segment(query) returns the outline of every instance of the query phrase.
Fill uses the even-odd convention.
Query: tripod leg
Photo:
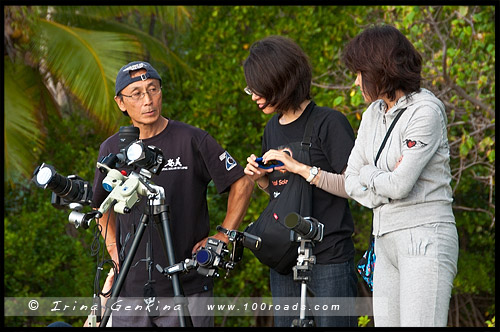
[[[179,275],[174,273],[171,277],[174,295],[174,302],[176,305],[180,305],[180,309],[178,313],[181,327],[193,327],[192,320],[189,311],[187,298],[184,295],[180,282]],[[164,206],[160,212],[160,219],[162,228],[163,236],[162,236],[164,244],[166,248],[167,256],[169,265],[175,265],[176,261],[172,241],[169,224],[168,207]]]
[[[307,296],[311,297],[315,297],[315,294],[309,286],[307,286]]]
[[[129,252],[126,257],[124,262],[120,269],[118,276],[113,285],[113,290],[110,298],[107,303],[115,303],[120,293],[122,287],[132,263],[140,242],[149,220],[148,216],[144,214],[141,218],[140,224]],[[106,310],[103,316],[100,327],[101,326],[105,328],[111,314],[111,307],[106,305]]]
[[[305,320],[306,297],[307,287],[307,283],[303,281],[301,284],[301,298],[300,302],[301,302],[300,316],[300,320]]]

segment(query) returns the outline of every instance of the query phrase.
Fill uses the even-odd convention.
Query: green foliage
[[[92,292],[92,276],[91,271],[95,270],[94,264],[89,255],[88,245],[90,238],[84,234],[74,232],[67,221],[67,214],[63,211],[55,211],[50,204],[50,195],[40,193],[31,188],[30,197],[31,204],[26,204],[16,216],[4,218],[4,269],[9,273],[5,280],[5,297],[32,297],[36,296],[51,297],[60,297],[62,293],[71,296],[91,297]],[[44,319],[40,317],[30,317],[31,321],[30,326],[45,326],[56,318],[52,317]],[[10,326],[12,317],[6,317],[5,326]]]
[[[405,34],[423,56],[423,85],[441,98],[447,107],[454,207],[460,242],[460,253],[454,293],[483,294],[492,298],[495,291],[495,184],[494,180],[495,144],[495,8],[491,6],[478,7],[452,6],[435,7],[413,6],[199,6],[182,8],[132,7],[89,7],[76,14],[72,7],[56,8],[57,22],[70,22],[69,26],[109,32],[123,32],[134,36],[163,77],[163,115],[205,129],[244,166],[250,153],[260,154],[262,130],[270,117],[263,114],[242,90],[246,86],[242,65],[253,42],[272,34],[285,35],[295,40],[309,56],[313,67],[313,97],[317,104],[337,109],[345,114],[356,133],[366,104],[360,91],[354,85],[355,75],[347,70],[340,60],[341,52],[346,42],[370,25],[384,22],[393,24]],[[5,296],[52,295],[89,296],[96,264],[88,253],[92,237],[90,230],[75,230],[67,224],[67,211],[56,210],[49,205],[50,193],[29,185],[26,179],[16,178],[14,186],[5,189]],[[60,110],[61,118],[42,109],[41,115],[48,121],[45,150],[30,141],[37,163],[45,162],[54,166],[63,175],[76,174],[87,180],[93,179],[98,148],[107,135],[97,129],[94,121],[78,107],[80,101],[70,99],[69,108]],[[244,258],[226,278],[215,279],[215,296],[232,297],[270,297],[268,268],[259,263],[249,250],[245,250]],[[355,224],[354,240],[357,260],[367,248],[372,216],[372,211],[350,199],[350,205]],[[208,192],[212,234],[225,217],[227,195],[219,195],[211,183]],[[257,218],[267,203],[268,196],[256,188],[241,229]],[[265,324],[253,317],[216,317],[216,326],[260,326]],[[43,325],[49,321],[12,317],[5,320],[12,326]],[[119,115],[115,126],[128,125],[128,118]],[[370,318],[365,316],[358,319],[359,326],[371,325]],[[177,54],[179,61],[168,61],[162,57],[166,54]],[[180,21],[175,21],[175,10],[185,10]],[[28,39],[34,33],[27,29],[21,29]],[[494,316],[494,303],[488,309],[488,317]],[[115,107],[109,107],[104,113],[119,112]],[[83,324],[81,317],[73,320],[76,326]],[[4,92],[11,95],[10,84]],[[494,318],[484,324],[494,324]],[[176,31],[182,25],[182,34]]]
[[[51,204],[51,191],[38,188],[28,179],[19,177],[15,179],[14,190],[6,187],[4,192],[5,202],[4,225],[4,265],[5,271],[4,288],[6,297],[32,297],[36,296],[47,297],[91,297],[93,293],[93,283],[96,261],[90,254],[90,247],[93,241],[93,230],[76,229],[68,221],[69,209],[61,210],[55,209]],[[65,176],[75,174],[91,182],[94,175],[95,165],[100,140],[94,134],[94,122],[76,111],[71,117],[65,116],[61,119],[54,117],[49,119],[46,152],[41,155],[41,160],[55,167],[58,173]],[[19,317],[6,317],[5,326],[45,326],[57,319],[53,317],[26,317],[27,321],[20,323]],[[86,318],[78,317],[63,317],[76,326],[82,326]]]
[[[360,316],[358,319],[358,327],[367,327],[371,320],[370,319],[368,316]]]
[[[454,291],[457,292],[473,294],[495,294],[495,282],[494,278],[491,274],[495,266],[495,257],[492,255],[474,252],[468,252],[460,249],[458,265],[458,271],[460,271],[454,281]]]
[[[41,99],[41,92],[35,83],[37,80],[37,75],[32,69],[9,61],[7,55],[4,58],[5,81],[12,84],[4,84],[4,93],[12,98],[6,98],[4,103],[5,125],[4,132],[5,178],[9,179],[13,177],[11,169],[18,169],[22,174],[26,176],[30,174],[31,158],[30,154],[20,154],[15,152],[22,151],[29,151],[35,149],[40,149],[42,145],[35,115],[39,105],[37,101]],[[24,135],[26,139],[22,140],[18,139],[20,135]]]

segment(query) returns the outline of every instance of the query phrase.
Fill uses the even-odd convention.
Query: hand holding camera
[[[270,160],[266,162],[263,161],[263,157],[259,157],[254,160],[257,162],[259,168],[266,169],[271,169],[277,167],[283,166],[284,165],[283,162],[282,162],[278,160]]]

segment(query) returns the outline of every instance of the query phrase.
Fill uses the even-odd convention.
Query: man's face
[[[150,78],[144,81],[139,81],[132,83],[123,89],[120,93],[121,96],[116,96],[115,100],[122,111],[126,111],[130,117],[134,126],[139,127],[153,124],[159,119],[161,114],[162,96],[160,89],[160,80]],[[146,73],[146,70],[142,69],[135,72],[130,76],[134,77]],[[139,97],[137,101],[133,96]]]

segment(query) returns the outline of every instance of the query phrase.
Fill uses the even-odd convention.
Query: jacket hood
[[[432,106],[440,110],[446,120],[446,117],[445,107],[441,100],[440,100],[430,91],[422,87],[419,92],[415,92],[409,95],[408,97],[404,96],[399,99],[394,106],[390,109],[388,113],[393,113],[397,110],[402,108],[415,107],[426,105]],[[386,104],[383,101],[382,104]]]

